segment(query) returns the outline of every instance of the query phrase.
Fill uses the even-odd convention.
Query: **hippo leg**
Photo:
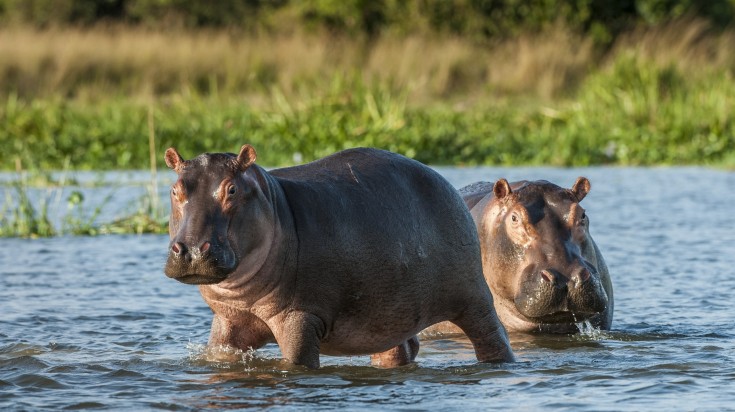
[[[419,349],[419,342],[417,336],[413,336],[413,337],[399,345],[384,352],[378,353],[371,355],[371,364],[376,367],[385,368],[391,368],[405,365],[412,362],[415,359]]]
[[[208,344],[210,346],[215,346],[220,345],[229,346],[246,351],[250,349],[257,349],[274,339],[270,330],[265,323],[254,317],[239,319],[239,322],[233,322],[216,315],[213,318]]]
[[[281,336],[276,337],[278,344],[285,359],[297,365],[302,365],[314,369],[319,368],[320,364],[319,353],[320,355],[320,342],[325,330],[324,324],[317,316],[308,314],[301,312],[292,312],[286,319],[283,325]]]
[[[452,322],[458,326],[467,336],[473,345],[478,361],[483,362],[510,362],[514,361],[514,356],[512,352],[506,332],[491,307],[481,304],[470,305],[461,317]]]

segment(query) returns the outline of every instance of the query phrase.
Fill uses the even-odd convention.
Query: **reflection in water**
[[[569,185],[581,174],[591,179],[593,190],[585,200],[592,233],[605,256],[613,277],[616,310],[612,331],[599,331],[581,323],[580,333],[572,335],[515,334],[509,336],[519,362],[511,364],[477,364],[470,342],[460,336],[423,336],[417,363],[394,369],[372,368],[368,357],[322,357],[323,368],[314,371],[285,364],[275,344],[250,352],[205,347],[212,315],[195,288],[171,281],[162,274],[167,236],[137,236],[77,237],[30,240],[0,238],[0,410],[89,409],[142,410],[159,409],[187,411],[279,407],[293,409],[485,409],[645,410],[728,410],[735,404],[735,337],[732,326],[735,255],[735,213],[735,173],[691,168],[645,169],[600,168],[582,169],[440,169],[457,187],[479,180],[541,178]],[[701,196],[702,181],[712,190]]]

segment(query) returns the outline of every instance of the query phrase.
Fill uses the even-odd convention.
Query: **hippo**
[[[286,362],[318,369],[321,355],[370,355],[373,366],[394,367],[413,362],[420,346],[416,334],[431,324],[448,320],[469,336],[479,362],[514,361],[508,337],[495,312],[491,294],[483,276],[479,242],[474,223],[459,194],[443,177],[423,164],[391,152],[366,148],[349,149],[307,164],[267,171],[255,163],[256,150],[246,143],[238,153],[205,153],[186,161],[173,147],[166,150],[165,163],[179,175],[171,190],[170,242],[164,271],[167,276],[184,283],[198,285],[201,295],[214,313],[208,344],[229,346],[245,350],[276,342]]]
[[[580,203],[590,191],[591,185],[587,178],[580,176],[569,190],[546,181],[521,181],[510,184],[505,178],[494,183],[480,182],[464,187],[459,190],[476,224],[482,250],[484,275],[493,295],[496,312],[508,332],[578,333],[577,323],[588,321],[595,328],[609,331],[613,317],[613,291],[608,269],[600,251],[589,233],[589,218]]]

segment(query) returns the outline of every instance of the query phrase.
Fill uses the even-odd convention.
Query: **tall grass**
[[[48,212],[49,208],[49,197],[42,197],[35,207],[33,201],[29,197],[26,184],[21,178],[12,184],[13,191],[15,196],[9,191],[6,192],[6,196],[4,204],[0,213],[0,237],[22,236],[23,237],[41,237],[54,236],[57,232],[50,221]]]
[[[233,151],[247,141],[256,147],[261,165],[278,166],[309,161],[348,147],[371,146],[398,152],[430,164],[478,165],[482,164],[575,166],[597,164],[645,165],[662,164],[707,164],[732,166],[735,130],[735,82],[729,69],[693,75],[674,65],[658,66],[637,55],[621,53],[604,68],[586,77],[574,98],[539,104],[520,99],[481,100],[470,104],[437,104],[419,108],[408,103],[407,94],[364,83],[359,77],[336,77],[329,86],[293,101],[275,88],[257,107],[240,97],[180,96],[160,100],[153,110],[158,154],[171,145],[192,156],[205,151]],[[7,127],[0,129],[0,142],[6,149],[0,156],[4,163],[9,156],[17,156],[43,170],[60,168],[62,159],[71,158],[73,168],[100,169],[142,168],[150,163],[148,136],[148,104],[125,100],[107,100],[93,105],[76,102],[45,100],[28,103],[21,109],[11,108],[17,103],[8,104],[4,117]]]
[[[501,91],[505,93],[530,92],[551,96],[566,89],[571,82],[578,81],[593,58],[591,41],[569,32],[560,27],[549,33],[525,35],[490,46],[477,44],[465,39],[436,36],[385,37],[373,42],[295,31],[289,34],[236,36],[225,31],[165,32],[126,27],[100,27],[89,29],[54,28],[42,31],[21,27],[0,28],[0,90],[24,98],[54,95],[96,99],[119,95],[138,96],[177,94],[249,94],[262,95],[275,86],[290,98],[308,89],[319,88],[336,75],[357,72],[367,81],[376,80],[409,92],[410,97],[418,102],[474,92]]]

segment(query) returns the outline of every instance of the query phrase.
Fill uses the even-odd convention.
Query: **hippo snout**
[[[204,241],[199,247],[191,248],[180,242],[172,242],[170,249],[170,253],[178,259],[183,259],[190,262],[195,259],[206,259],[211,246],[211,243],[208,241]]]
[[[567,318],[571,321],[581,321],[605,311],[607,304],[607,296],[599,281],[599,276],[595,270],[585,266],[581,266],[564,272],[549,268],[527,270],[523,278],[519,292],[514,299],[516,307],[520,313],[529,318],[544,322],[560,322],[562,318]]]
[[[175,240],[170,243],[168,258],[164,271],[167,276],[188,284],[211,284],[218,283],[225,279],[236,267],[234,254],[229,248],[218,246],[207,240],[202,242],[197,246],[189,246],[180,240]]]
[[[548,269],[544,269],[539,272],[538,281],[548,284],[556,288],[564,288],[569,287],[578,289],[584,286],[593,277],[589,269],[585,267],[581,267],[580,269],[574,270],[568,278],[564,276],[560,273],[554,270]]]

